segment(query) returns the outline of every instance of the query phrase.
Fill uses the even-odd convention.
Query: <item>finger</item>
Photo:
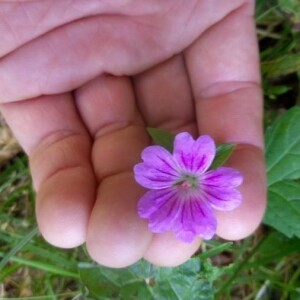
[[[148,127],[158,127],[175,132],[185,130],[191,131],[195,134],[195,122],[194,107],[190,85],[187,76],[183,59],[179,54],[165,62],[147,71],[140,74],[134,78],[134,83],[139,109]]]
[[[91,0],[87,2],[80,0],[73,0],[71,6],[69,2],[57,0],[45,0],[41,1],[23,0],[24,1],[16,0],[2,1],[0,3],[0,30],[1,34],[0,47],[0,57],[2,57],[21,46],[52,30],[70,22],[92,15],[107,13],[114,14],[120,13],[120,11],[124,11],[124,0],[104,1]]]
[[[243,144],[236,152],[230,162],[234,166],[242,171],[245,179],[242,189],[244,197],[243,205],[229,213],[218,212],[218,234],[222,237],[228,239],[240,239],[252,233],[261,221],[265,208],[265,180],[263,154],[262,121],[262,97],[259,82],[258,54],[254,23],[251,15],[253,7],[251,2],[250,5],[245,5],[232,13],[205,33],[186,53],[186,59],[196,104],[199,132],[210,134],[219,142]]]
[[[261,222],[265,210],[266,202],[266,185],[264,161],[264,157],[262,152],[259,148],[247,145],[241,145],[236,151],[236,153],[229,159],[228,164],[232,167],[238,169],[243,175],[244,181],[240,189],[243,196],[243,201],[241,206],[234,210],[227,212],[217,211],[215,212],[218,222],[217,233],[219,236],[229,240],[238,240],[247,236],[254,232]]]
[[[139,108],[147,125],[153,127],[159,127],[174,132],[188,131],[196,135],[197,131],[195,122],[194,109],[190,87],[185,68],[184,62],[181,56],[177,56],[135,77],[134,81],[136,94],[138,101]],[[167,233],[163,234],[155,234],[149,248],[144,256],[147,260],[157,265],[170,266],[175,266],[185,261],[199,248],[200,240],[198,239],[191,245],[185,244],[177,240],[172,233]]]
[[[185,262],[199,249],[201,242],[200,238],[196,238],[191,244],[181,242],[175,237],[173,232],[167,232],[160,234],[155,234],[152,240],[149,248],[147,252],[145,253],[144,258],[153,264],[160,266],[167,267],[174,267],[179,265]]]
[[[149,142],[142,120],[135,105],[134,95],[129,79],[124,77],[101,76],[82,87],[76,92],[77,104],[80,112],[95,140],[92,152],[92,160],[99,185],[96,202],[90,218],[87,239],[87,249],[93,259],[101,264],[111,267],[122,267],[132,264],[142,257],[148,247],[152,236],[147,227],[146,222],[137,216],[137,202],[143,191],[134,181],[132,173],[133,165],[140,160],[140,153]]]
[[[70,94],[55,96],[47,96],[18,103],[2,104],[1,111],[21,144],[29,156],[30,167],[35,188],[37,192],[36,203],[37,220],[42,234],[47,241],[56,246],[69,248],[80,245],[85,241],[88,219],[93,204],[95,189],[95,182],[93,172],[89,161],[91,144],[90,138],[84,127],[80,121]]]
[[[56,94],[73,90],[102,73],[108,73],[116,75],[131,75],[136,74],[178,53],[187,46],[204,30],[240,4],[241,0],[233,0],[223,5],[219,0],[209,1],[180,1],[174,5],[174,1],[153,1],[149,2],[126,1],[122,4],[116,5],[119,10],[115,11],[111,6],[111,1],[106,1],[108,8],[107,14],[97,15],[97,10],[90,16],[77,19],[62,26],[58,26],[9,53],[0,59],[0,101],[4,102],[21,100],[35,97],[45,94]],[[79,5],[82,0],[72,1],[72,6],[80,10],[88,4]],[[205,14],[205,18],[198,18],[199,14]],[[24,29],[17,26],[17,33]],[[34,0],[32,4],[38,4]],[[53,14],[48,14],[54,18]]]

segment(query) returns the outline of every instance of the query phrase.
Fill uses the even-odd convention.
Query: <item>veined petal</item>
[[[212,210],[206,203],[192,197],[190,199],[184,202],[180,215],[178,215],[177,220],[173,227],[174,232],[177,238],[185,242],[190,243],[193,241],[196,236],[200,236],[202,238],[207,240],[212,238],[215,234],[217,225],[215,217]]]
[[[172,156],[167,150],[160,146],[148,146],[142,153],[142,158],[144,162],[138,164],[134,166],[134,170],[135,180],[141,185],[147,188],[152,189],[161,189],[169,187],[179,180],[179,173],[177,165]]]
[[[163,206],[167,201],[175,196],[176,192],[176,190],[171,188],[166,188],[168,189],[156,190],[151,190],[145,193],[140,199],[138,203],[138,213],[140,217],[144,218],[148,218],[155,212]]]
[[[225,187],[219,187],[219,188],[211,186],[202,186],[202,191],[204,199],[215,209],[224,211],[228,211],[232,210],[236,208],[241,204],[242,200],[242,195],[237,189]]]
[[[144,203],[140,202],[140,209],[143,207],[144,210],[146,210],[146,202],[150,201],[154,204],[151,206],[148,202],[148,214],[144,214],[149,220],[149,227],[152,232],[159,233],[165,232],[171,229],[176,221],[177,216],[180,212],[181,207],[183,202],[179,199],[177,194],[174,189],[165,189],[167,190],[151,191],[152,192],[156,192],[151,194],[149,193],[147,197],[148,199],[143,201]]]
[[[232,168],[224,167],[220,167],[215,170],[213,170],[209,171],[202,175],[201,180],[201,184],[218,187],[236,187],[242,184],[243,181],[243,177],[241,173],[237,170]]]
[[[176,135],[174,143],[174,156],[176,160],[184,171],[201,174],[207,170],[211,164],[215,156],[216,151],[216,147],[214,141],[210,136],[206,135],[201,136],[197,139],[195,141],[189,133],[185,132]]]

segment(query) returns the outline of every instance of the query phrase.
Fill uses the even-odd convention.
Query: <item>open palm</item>
[[[156,235],[149,232],[145,221],[137,216],[136,203],[144,191],[133,181],[132,166],[140,160],[140,152],[150,143],[145,126],[160,127],[174,132],[189,131],[195,136],[205,133],[211,135],[219,142],[232,142],[240,144],[229,164],[243,172],[245,180],[242,190],[245,200],[239,208],[231,212],[216,212],[218,223],[217,235],[227,239],[240,239],[252,233],[261,221],[265,206],[265,179],[262,149],[261,106],[262,102],[255,31],[252,17],[254,1],[238,0],[231,1],[211,0],[202,1],[166,0],[139,1],[135,0],[75,0],[71,1],[49,0],[37,1],[0,1],[0,29],[2,33],[0,44],[0,91],[1,111],[29,157],[34,186],[37,192],[37,218],[41,232],[47,241],[59,247],[75,247],[85,242],[92,258],[104,265],[115,267],[126,266],[144,257],[151,262],[161,265],[174,265],[184,262],[199,248],[200,239],[189,245],[177,241],[171,233]]]

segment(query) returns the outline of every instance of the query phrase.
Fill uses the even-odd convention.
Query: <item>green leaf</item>
[[[211,166],[210,165],[210,169],[215,169],[220,166],[224,164],[226,162],[233,152],[236,146],[236,144],[219,144],[218,146],[217,144],[217,149],[215,158]]]
[[[300,239],[296,238],[289,238],[277,231],[274,231],[269,234],[266,237],[255,256],[256,258],[247,263],[246,268],[258,268],[273,262],[278,261],[284,257],[291,255],[291,254],[300,252]]]
[[[98,299],[124,299],[120,298],[122,293],[126,295],[131,293],[131,298],[126,299],[139,299],[137,297],[143,296],[141,299],[151,299],[150,296],[151,295],[143,278],[138,277],[130,268],[116,269],[112,269],[100,266],[92,266],[81,263],[79,266],[79,272],[80,278],[82,282],[92,295]]]
[[[300,71],[300,54],[287,54],[273,60],[265,61],[261,62],[262,73],[265,77],[266,78],[273,78],[290,74],[296,72]]]
[[[113,300],[113,298],[115,291],[115,285],[110,279],[105,277],[102,273],[102,268],[95,266],[93,267],[88,264],[80,263],[78,266],[78,270],[81,282],[88,289],[89,295],[96,297],[96,299],[109,299],[111,296]]]
[[[287,92],[291,90],[291,87],[283,85],[275,85],[269,84],[269,83],[265,81],[263,84],[263,88],[264,94],[270,98],[271,100],[275,100],[278,98],[276,97],[286,93]]]
[[[81,280],[92,296],[96,297],[96,299],[122,299],[126,300],[137,299],[143,299],[189,300],[206,300],[213,299],[214,292],[209,275],[212,271],[201,270],[201,263],[199,258],[194,258],[183,264],[175,268],[167,267],[156,267],[144,261],[141,261],[127,268],[121,269],[111,269],[99,266],[92,266],[84,264],[79,264],[79,272]],[[217,272],[214,268],[214,274]]]
[[[290,238],[294,236],[300,238],[300,186],[298,183],[291,181],[282,181],[276,183],[269,187],[268,194],[268,205],[266,214],[264,218],[264,223],[273,227],[285,235]]]
[[[120,290],[120,299],[124,299],[125,300],[130,299],[134,299],[138,300],[140,299],[147,300],[151,300],[155,299],[152,294],[150,286],[149,286],[144,282],[135,282],[124,285]]]
[[[173,268],[158,268],[156,277],[157,283],[153,288],[156,299],[183,300],[206,300],[213,299],[214,291],[212,284],[209,279],[204,275],[201,279],[201,274],[206,270],[201,270],[201,261],[197,258],[192,258],[184,264],[180,266]]]
[[[268,180],[268,184],[269,186],[279,181],[287,179],[296,179],[300,177],[300,108],[296,107],[289,110],[268,129],[266,133],[266,161]]]
[[[299,134],[300,130],[300,108],[295,107],[284,114],[281,118],[276,121],[272,127],[267,130],[266,137],[266,158],[268,181],[269,188],[268,193],[268,205],[266,214],[264,218],[264,223],[275,228],[290,238],[294,236],[300,238],[300,185],[291,181],[283,181],[290,179],[296,179],[300,177],[300,138]]]
[[[148,127],[147,130],[149,134],[153,140],[154,143],[161,146],[165,148],[172,153],[173,149],[173,144],[175,136],[176,135],[174,135],[167,131],[156,128],[154,128]]]

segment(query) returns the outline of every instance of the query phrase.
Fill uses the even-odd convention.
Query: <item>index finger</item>
[[[241,189],[244,196],[244,200],[241,206],[232,212],[216,212],[218,223],[217,235],[227,239],[240,239],[252,233],[261,222],[265,208],[265,177],[263,153],[262,106],[262,97],[260,85],[258,50],[254,22],[252,18],[254,1],[249,1],[212,27],[197,40],[185,53],[187,67],[191,82],[196,105],[196,112],[199,132],[212,135],[217,142],[228,143],[236,143],[240,145],[228,163],[242,172],[244,176],[244,183]]]

